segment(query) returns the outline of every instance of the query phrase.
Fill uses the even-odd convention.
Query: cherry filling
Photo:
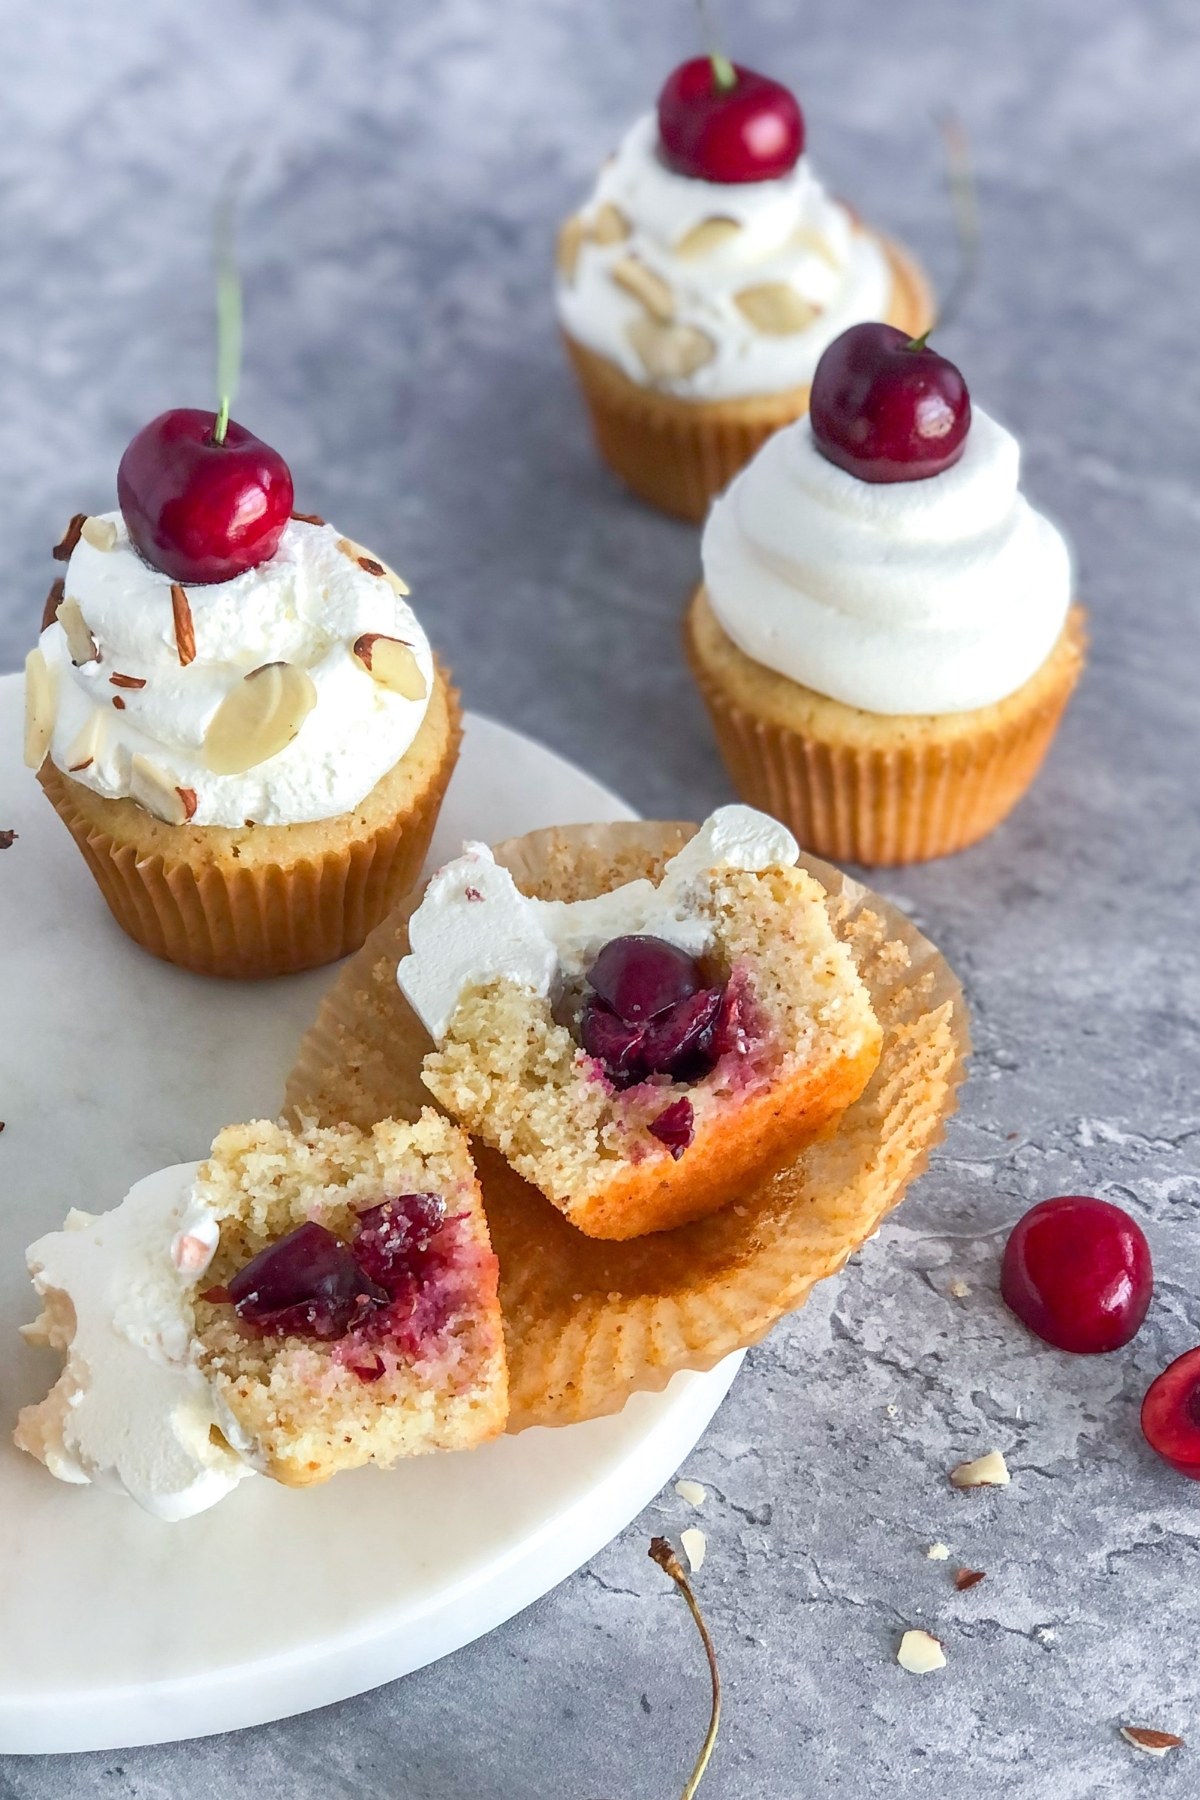
[[[240,1321],[258,1336],[307,1336],[323,1341],[348,1340],[340,1357],[364,1382],[378,1379],[387,1369],[381,1351],[387,1348],[412,1359],[443,1329],[460,1298],[459,1284],[448,1278],[472,1259],[473,1251],[459,1240],[459,1216],[448,1217],[444,1199],[428,1192],[388,1198],[358,1215],[352,1240],[349,1244],[315,1221],[307,1222],[257,1254],[222,1288],[210,1289],[203,1298],[232,1305]]]

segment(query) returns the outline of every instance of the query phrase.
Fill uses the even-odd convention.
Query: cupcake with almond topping
[[[557,305],[568,354],[580,381],[602,457],[637,495],[663,511],[695,521],[770,434],[805,413],[818,356],[842,330],[861,319],[887,318],[913,336],[931,324],[932,300],[925,278],[906,252],[871,231],[824,189],[805,153],[804,119],[794,97],[784,85],[717,56],[703,56],[677,67],[659,94],[656,112],[639,118],[602,170],[590,201],[559,231]]]
[[[55,554],[67,567],[49,595],[40,641],[27,660],[26,759],[75,838],[118,924],[149,952],[198,973],[255,978],[313,968],[351,952],[417,878],[461,740],[458,701],[392,569],[319,519],[292,511],[292,481],[282,457],[235,423],[192,408],[162,414],[131,441],[118,472],[119,512],[74,520]]]

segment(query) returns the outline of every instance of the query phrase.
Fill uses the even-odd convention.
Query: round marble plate
[[[557,1431],[537,1429],[466,1454],[420,1459],[388,1473],[366,1468],[315,1490],[288,1492],[263,1479],[245,1483],[213,1511],[174,1526],[155,1521],[122,1497],[61,1484],[11,1446],[8,1432],[19,1406],[45,1392],[58,1359],[24,1346],[15,1329],[37,1310],[23,1267],[24,1247],[76,1205],[95,1211],[116,1204],[139,1174],[201,1154],[222,1122],[275,1111],[297,1039],[313,1014],[330,971],[258,985],[210,982],[167,967],[139,952],[113,925],[71,840],[20,763],[20,681],[0,679],[0,827],[19,833],[0,864],[0,1294],[0,1753],[98,1750],[228,1731],[328,1704],[421,1667],[486,1633],[578,1568],[635,1516],[679,1466],[730,1387],[738,1357],[703,1376],[679,1375],[661,1395],[637,1395],[619,1416]],[[494,722],[471,717],[433,855],[452,853],[465,835],[494,840],[549,824],[631,816],[622,801],[546,750]]]

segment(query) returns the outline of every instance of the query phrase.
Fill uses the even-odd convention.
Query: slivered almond
[[[587,230],[581,217],[577,214],[572,214],[564,221],[558,232],[556,243],[556,268],[565,281],[573,280],[578,262],[579,255],[587,236]]]
[[[636,257],[626,256],[614,265],[611,271],[612,280],[645,307],[650,315],[661,322],[670,322],[674,315],[674,296],[668,283]]]
[[[80,534],[84,541],[97,550],[104,552],[112,550],[117,542],[117,527],[112,520],[97,516],[88,516],[82,523]]]
[[[305,513],[294,510],[290,515],[291,520],[319,527],[326,524],[324,518],[314,513]]]
[[[603,202],[586,224],[586,235],[592,241],[602,246],[623,241],[631,235],[631,223],[621,209],[611,202]]]
[[[51,585],[43,609],[40,628],[43,632],[54,622],[58,607],[62,602],[65,592],[65,584],[63,578],[57,578]]]
[[[1132,1745],[1145,1753],[1158,1757],[1165,1756],[1171,1749],[1184,1747],[1184,1739],[1178,1735],[1152,1728],[1123,1725],[1118,1728],[1123,1738]]]
[[[184,790],[175,785],[167,774],[145,756],[136,753],[131,757],[130,772],[130,792],[133,799],[156,818],[171,825],[181,825],[194,813],[196,805],[194,790]]]
[[[742,228],[737,220],[720,216],[714,216],[703,220],[689,230],[674,246],[675,255],[688,260],[698,260],[713,254],[721,249],[740,233]]]
[[[409,700],[418,701],[424,699],[428,692],[427,684],[410,646],[401,640],[378,633],[368,633],[360,636],[353,645],[353,653],[377,683]]]
[[[707,334],[695,327],[676,323],[664,324],[650,317],[639,317],[626,326],[626,334],[648,374],[657,381],[685,378],[715,358],[716,344]]]
[[[147,684],[145,679],[115,672],[109,678],[110,684],[119,688],[134,690],[143,689]]]
[[[92,712],[68,749],[66,758],[69,773],[79,772],[91,764],[99,752],[102,736],[104,715],[97,710]]]
[[[81,512],[73,515],[60,542],[52,549],[52,555],[55,560],[67,562],[78,543],[87,515]]]
[[[316,689],[308,672],[297,665],[277,661],[251,671],[227,693],[208,725],[203,746],[207,767],[217,774],[237,774],[256,766],[282,751],[296,736],[316,702]]]
[[[99,660],[98,646],[83,616],[78,600],[71,596],[66,596],[57,609],[56,617],[65,634],[69,654],[74,665],[79,666]]]
[[[39,649],[35,648],[27,656],[25,666],[25,701],[24,760],[27,767],[35,770],[40,768],[49,749],[55,720],[55,694],[53,678],[44,657]]]
[[[180,583],[171,583],[171,599],[178,660],[181,666],[188,666],[195,659],[196,647],[193,616],[187,594]]]
[[[803,297],[787,282],[769,282],[743,289],[735,295],[735,303],[746,319],[759,331],[767,335],[791,335],[807,329],[820,314],[821,309]]]

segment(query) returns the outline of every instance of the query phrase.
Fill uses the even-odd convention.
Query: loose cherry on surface
[[[181,583],[203,584],[228,580],[270,558],[277,548],[293,507],[292,474],[279,453],[230,419],[223,442],[215,441],[216,414],[201,409],[177,408],[163,413],[136,433],[122,456],[117,479],[118,501],[133,543],[149,564]]]
[[[897,328],[881,323],[863,323],[851,327],[830,344],[818,363],[811,390],[810,411],[813,438],[826,459],[868,483],[886,483],[923,480],[941,473],[960,459],[972,420],[969,394],[961,373],[950,361]]]
[[[1147,1391],[1141,1409],[1141,1429],[1148,1444],[1178,1472],[1194,1480],[1200,1480],[1200,1350],[1200,1346],[1183,1354],[1158,1376]]]
[[[1154,1286],[1149,1244],[1137,1223],[1119,1207],[1099,1199],[1065,1195],[1033,1206],[1016,1225],[1006,1243],[1001,1272],[1001,1294],[1006,1304],[1036,1335],[1057,1348],[1081,1354],[1105,1353],[1126,1345],[1136,1334],[1145,1318]]]
[[[657,101],[660,153],[667,166],[679,174],[720,184],[742,184],[780,177],[792,170],[805,148],[804,118],[795,97],[784,85],[754,71],[710,56],[699,56],[678,66],[665,81]],[[723,82],[719,70],[723,69],[733,78]]]

